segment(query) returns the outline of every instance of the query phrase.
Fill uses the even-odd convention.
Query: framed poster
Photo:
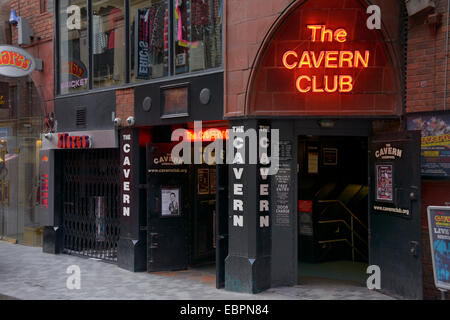
[[[421,131],[421,175],[429,177],[446,178],[450,178],[450,114],[446,113],[434,112],[436,113],[419,114],[410,115],[407,120],[408,130],[417,130]]]
[[[198,169],[197,176],[198,190],[198,194],[200,195],[204,195],[209,194],[209,169]]]
[[[312,213],[313,203],[312,201],[304,200],[298,200],[298,210],[299,218],[298,216],[299,226],[299,233],[300,235],[309,236],[313,236],[313,222]]]
[[[210,169],[210,175],[209,173],[210,181],[210,194],[216,194],[216,169]]]
[[[336,166],[338,163],[338,149],[336,148],[323,148],[323,165],[328,166]]]
[[[393,169],[392,165],[376,165],[376,200],[378,201],[393,202]]]
[[[181,214],[180,201],[180,189],[178,188],[161,188],[161,213],[162,217],[180,216]]]
[[[171,86],[161,88],[162,111],[161,118],[165,118],[184,117],[189,116],[188,110],[189,104],[189,87],[184,84],[175,87]]]
[[[427,209],[430,243],[433,266],[434,279],[436,288],[445,291],[450,290],[450,207],[429,206]]]

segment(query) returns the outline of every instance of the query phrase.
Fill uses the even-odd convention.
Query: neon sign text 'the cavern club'
[[[368,68],[370,59],[370,51],[366,50],[362,52],[358,50],[351,51],[347,50],[337,51],[321,51],[317,53],[313,51],[305,51],[300,55],[295,51],[290,50],[285,52],[282,59],[283,66],[289,70],[296,69],[323,69],[358,68]],[[323,75],[323,81],[320,81],[316,75],[300,75],[296,80],[296,89],[302,93],[333,93],[337,92],[342,93],[347,93],[352,91],[354,87],[354,78],[350,75],[336,75],[332,76],[328,75]],[[323,25],[306,25],[311,32],[311,41],[316,42],[329,43],[336,42],[341,44],[346,42],[348,34],[346,30],[342,28],[332,30]]]

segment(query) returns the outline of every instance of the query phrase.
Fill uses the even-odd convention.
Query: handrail
[[[319,244],[330,243],[340,242],[344,242],[348,245],[360,255],[364,258],[367,259],[367,256],[351,244],[349,240],[347,239],[336,239],[334,240],[329,240],[319,241]]]
[[[341,205],[351,216],[353,218],[363,227],[368,231],[368,227],[353,214],[353,213],[342,201],[338,200],[318,200],[319,203],[337,203]],[[323,210],[322,210],[321,214],[329,208],[329,205],[328,207]]]
[[[326,220],[324,221],[319,221],[320,224],[331,223],[336,223],[341,222],[353,233],[366,245],[368,245],[368,242],[361,237],[358,233],[351,229],[351,228],[345,220]]]

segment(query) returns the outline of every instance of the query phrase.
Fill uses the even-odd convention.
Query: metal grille
[[[86,108],[81,108],[76,110],[76,127],[79,128],[85,128],[86,126],[86,120],[87,112]]]
[[[119,149],[98,149],[96,150],[72,150],[64,151],[63,160],[63,188],[62,192],[63,200],[64,253],[85,256],[113,262],[117,262],[117,243],[120,235],[119,204],[120,191],[119,186]]]

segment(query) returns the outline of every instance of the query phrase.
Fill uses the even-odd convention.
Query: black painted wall
[[[56,132],[82,131],[95,130],[103,130],[114,129],[113,117],[116,107],[116,99],[115,90],[94,93],[93,92],[86,94],[68,97],[60,97],[55,99],[55,115],[57,122]],[[86,126],[76,126],[76,119],[77,109],[86,108]]]

